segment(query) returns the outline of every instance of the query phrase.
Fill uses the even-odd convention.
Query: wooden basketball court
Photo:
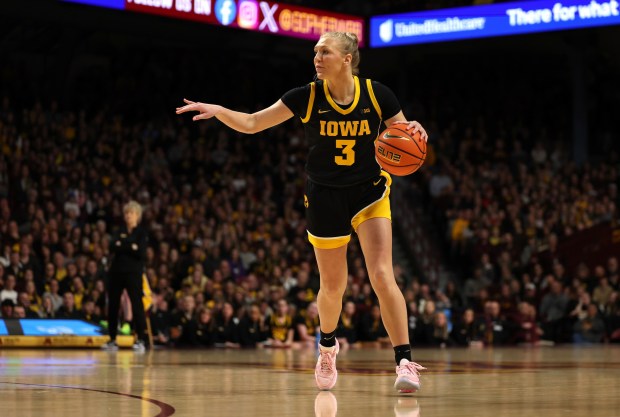
[[[339,379],[334,391],[321,393],[315,389],[313,371],[316,355],[314,350],[250,350],[152,351],[142,354],[124,350],[112,353],[95,350],[0,350],[0,416],[138,416],[142,417],[189,416],[335,416],[428,417],[486,416],[493,417],[532,416],[568,416],[607,417],[620,415],[620,348],[600,346],[596,347],[555,347],[537,348],[414,350],[415,359],[428,368],[422,379],[423,389],[414,395],[398,395],[392,388],[394,377],[392,351],[388,349],[367,349],[342,351],[338,358]]]

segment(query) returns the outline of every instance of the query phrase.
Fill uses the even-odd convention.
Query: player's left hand
[[[410,131],[413,136],[416,132],[420,132],[421,137],[427,142],[428,140],[428,136],[425,130],[419,122],[415,121],[396,121],[392,123],[393,126],[399,124],[405,124],[407,125],[405,129],[405,130]]]

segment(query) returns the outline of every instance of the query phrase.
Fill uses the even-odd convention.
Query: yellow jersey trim
[[[367,87],[371,101],[374,107],[378,114],[380,119],[382,119],[382,114],[381,109],[375,95],[372,87],[372,83],[371,79],[367,79],[366,81]]]
[[[309,84],[311,88],[310,95],[308,103],[306,115],[305,117],[301,119],[302,123],[306,123],[309,121],[312,111],[314,101],[315,97],[315,83],[313,82]]]
[[[352,219],[351,223],[355,231],[364,222],[372,218],[388,218],[391,222],[391,209],[389,197],[392,180],[390,175],[382,170],[380,175],[386,177],[385,190],[381,197],[358,212]]]
[[[328,81],[324,80],[323,84],[324,88],[324,92],[328,102],[337,112],[341,114],[346,115],[352,112],[356,107],[358,103],[360,95],[360,89],[359,80],[357,76],[353,76],[354,79],[355,91],[353,103],[349,107],[348,109],[344,109],[339,106],[332,98],[329,92],[328,85]]]
[[[345,245],[349,242],[351,237],[350,235],[344,236],[324,238],[325,237],[319,237],[312,235],[308,230],[308,238],[310,242],[315,248],[324,249],[333,249],[341,247]]]

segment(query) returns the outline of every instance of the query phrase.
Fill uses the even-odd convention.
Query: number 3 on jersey
[[[355,140],[350,140],[338,139],[335,143],[337,148],[342,150],[342,156],[335,156],[335,164],[346,166],[350,166],[354,164],[355,160],[355,153],[353,149],[356,142]]]

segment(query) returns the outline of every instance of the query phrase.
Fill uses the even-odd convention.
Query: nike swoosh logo
[[[379,180],[378,180],[375,182],[373,182],[374,187],[375,186],[379,184],[381,180],[380,178]]]
[[[394,138],[402,138],[402,136],[396,135],[392,135],[387,132],[385,134],[384,132],[383,138],[387,139]]]
[[[331,111],[330,109],[326,110],[323,110],[319,109],[318,112],[320,114],[326,113]]]

